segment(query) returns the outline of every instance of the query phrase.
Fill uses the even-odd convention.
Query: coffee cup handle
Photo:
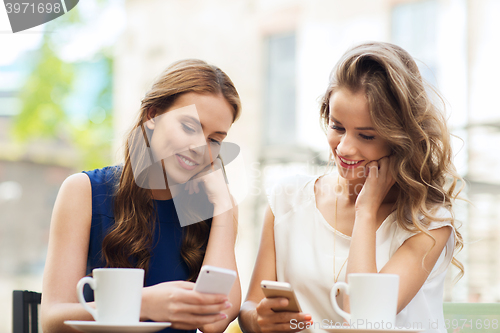
[[[330,294],[332,305],[335,311],[346,320],[349,322],[351,321],[351,314],[348,313],[342,310],[338,305],[336,298],[337,289],[339,289],[344,290],[347,295],[349,295],[349,286],[347,283],[343,282],[339,282],[335,283],[331,291],[331,296]]]
[[[91,314],[95,321],[97,321],[97,313],[96,309],[93,308],[88,305],[84,297],[83,293],[83,289],[85,285],[85,284],[89,284],[92,289],[95,290],[96,288],[95,280],[93,278],[89,277],[82,277],[77,284],[77,296],[79,301],[86,311],[87,311]]]

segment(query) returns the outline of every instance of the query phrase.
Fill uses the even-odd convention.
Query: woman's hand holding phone
[[[308,325],[312,324],[312,319],[311,315],[300,312],[276,312],[272,309],[283,307],[286,307],[289,303],[287,299],[282,297],[276,298],[269,298],[265,297],[260,301],[256,308],[257,317],[256,320],[260,328],[261,332],[297,332],[303,330]]]
[[[228,309],[231,305],[228,301],[228,297],[220,294],[205,294],[194,291],[195,283],[186,281],[174,281],[161,283],[150,287],[143,288],[143,294],[141,312],[141,320],[147,319],[162,322],[172,322],[172,328],[183,330],[192,330],[205,325],[214,323],[227,318],[227,315],[221,312]]]
[[[312,323],[312,316],[301,312],[300,307],[294,293],[289,284],[285,283],[281,283],[274,281],[262,281],[261,285],[262,289],[266,296],[259,303],[256,308],[257,317],[256,320],[262,332],[297,332],[302,330]]]
[[[232,306],[228,299],[228,295],[237,276],[235,271],[206,265],[201,268],[196,284],[192,282],[184,281],[175,281],[162,283],[149,287],[143,288],[143,302],[141,310],[141,319],[150,319],[156,321],[165,321],[172,322],[172,327],[176,329],[187,330],[191,330],[226,319],[227,315],[221,312],[228,309]]]

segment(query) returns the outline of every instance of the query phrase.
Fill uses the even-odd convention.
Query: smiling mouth
[[[343,167],[349,168],[354,167],[362,163],[365,160],[350,160],[343,158],[338,155],[337,155]]]
[[[191,159],[179,154],[176,154],[176,157],[180,160],[181,164],[182,165],[186,167],[184,168],[191,169],[200,164],[198,163],[197,163]]]
[[[359,164],[357,163],[364,161],[362,160],[355,161],[347,160],[339,156],[339,159],[343,162],[350,165]]]

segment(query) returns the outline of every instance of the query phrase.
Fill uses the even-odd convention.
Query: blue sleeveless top
[[[189,269],[183,260],[180,253],[182,242],[182,228],[178,219],[173,200],[154,200],[157,209],[156,222],[149,266],[145,279],[145,287],[168,281],[187,280],[189,276]],[[102,252],[102,241],[115,222],[114,217],[114,194],[118,184],[121,173],[121,166],[112,166],[85,172],[90,177],[92,193],[92,220],[91,224],[89,248],[86,273],[90,274],[94,268],[104,267],[105,263]],[[86,284],[84,294],[87,301],[93,301],[93,290]],[[165,333],[182,332],[196,333],[196,330],[187,331],[168,328],[159,332]]]

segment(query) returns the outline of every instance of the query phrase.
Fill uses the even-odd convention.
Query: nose
[[[201,146],[195,145],[191,145],[189,148],[189,149],[193,154],[197,155],[201,155],[205,154],[205,151],[206,145],[199,145]]]
[[[205,154],[207,142],[206,141],[204,134],[200,133],[202,134],[195,135],[191,141],[189,146],[189,150],[195,154],[200,155],[201,155]]]
[[[337,146],[336,151],[337,149],[337,154],[345,157],[354,156],[356,153],[356,149],[355,142],[354,138],[347,133],[344,133],[341,137],[340,142]]]

